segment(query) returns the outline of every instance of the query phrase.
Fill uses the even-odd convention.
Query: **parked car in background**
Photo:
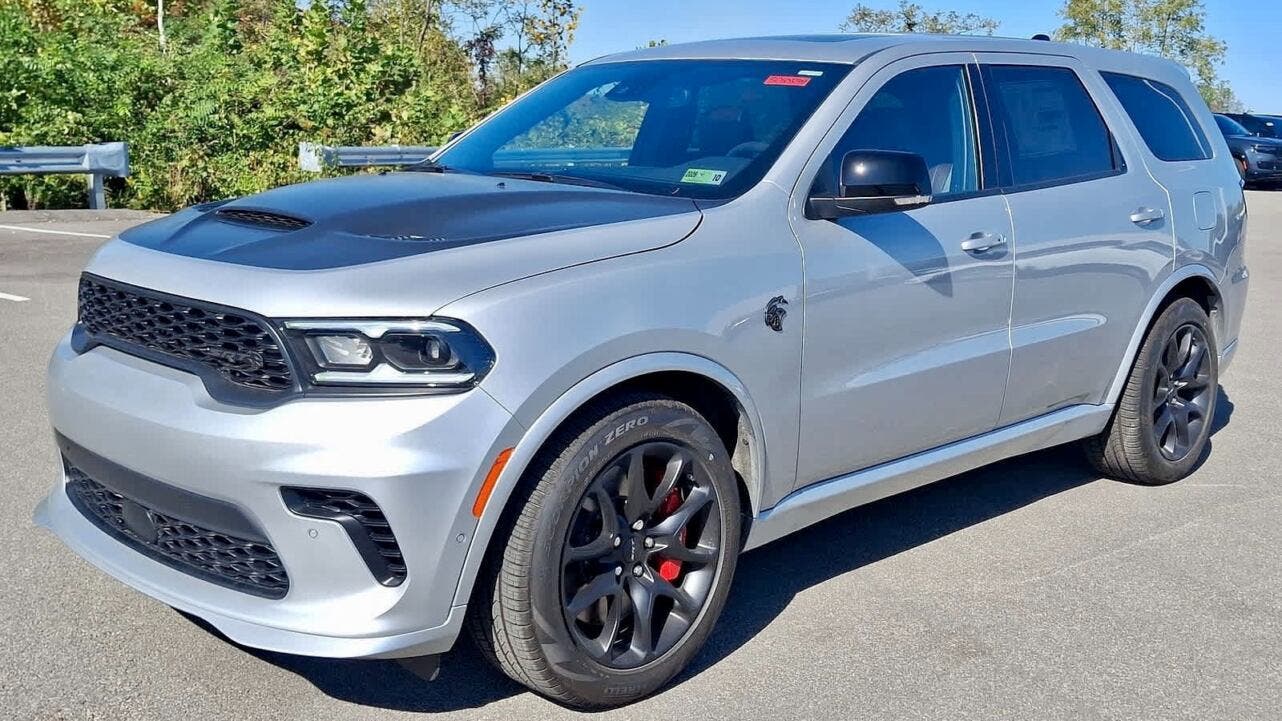
[[[1276,138],[1282,137],[1282,122],[1277,117],[1259,114],[1237,113],[1223,113],[1224,116],[1234,120],[1244,127],[1251,134],[1259,137]]]
[[[1246,297],[1245,198],[1227,146],[1184,68],[1163,59],[1065,44],[962,36],[797,36],[673,45],[600,58],[557,76],[463,134],[414,171],[324,180],[191,208],[126,231],[99,250],[80,280],[78,321],[52,354],[47,389],[61,472],[35,516],[74,550],[113,577],[209,623],[242,645],[313,656],[375,658],[442,655],[465,633],[510,678],[568,706],[602,709],[645,697],[681,671],[701,648],[729,597],[738,555],[845,510],[1014,455],[1075,441],[1103,476],[1153,486],[1188,475],[1208,449],[1220,374],[1235,354]]]
[[[1282,182],[1282,139],[1257,136],[1239,122],[1224,114],[1215,114],[1215,120],[1229,147],[1243,182],[1261,184]]]

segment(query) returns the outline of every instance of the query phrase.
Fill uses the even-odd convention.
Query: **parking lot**
[[[744,556],[726,612],[704,651],[676,682],[657,696],[603,717],[662,719],[1278,719],[1282,705],[1282,374],[1282,192],[1249,192],[1251,292],[1240,351],[1223,384],[1211,455],[1190,478],[1168,487],[1142,488],[1100,479],[1068,447],[1014,459],[853,511]],[[545,719],[577,715],[534,696],[489,668],[465,642],[446,659],[439,681],[426,685],[395,662],[359,662],[301,658],[238,648],[178,613],[119,584],[86,564],[31,522],[31,510],[55,480],[57,465],[43,402],[44,363],[51,348],[74,320],[76,277],[93,250],[112,234],[148,216],[134,212],[59,211],[55,213],[0,213],[0,487],[6,492],[0,515],[0,719],[381,719],[431,713],[457,719]]]

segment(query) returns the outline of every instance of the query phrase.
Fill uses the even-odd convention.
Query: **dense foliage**
[[[910,33],[992,35],[1000,25],[995,19],[972,13],[963,14],[956,11],[933,11],[908,0],[900,0],[897,9],[874,8],[862,3],[854,7],[841,27],[845,31],[875,33]]]
[[[1156,55],[1177,61],[1189,68],[1203,97],[1213,110],[1224,112],[1242,111],[1243,107],[1226,81],[1219,77],[1218,71],[1227,50],[1225,43],[1205,31],[1206,10],[1202,0],[1066,0],[1061,13],[1066,22],[1057,33],[1060,39],[1109,48]]]
[[[297,143],[303,141],[331,144],[435,144],[563,67],[579,13],[572,0],[318,0],[303,5],[289,0],[0,0],[0,145],[65,145],[114,140],[130,142],[131,177],[109,184],[111,205],[163,209],[254,192],[303,178],[297,167]],[[0,179],[0,207],[83,206],[84,179],[76,176],[18,176]]]

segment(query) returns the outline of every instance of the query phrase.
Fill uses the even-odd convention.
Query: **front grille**
[[[164,358],[185,361],[213,371],[224,380],[256,391],[287,392],[294,388],[293,375],[282,348],[264,322],[245,314],[188,299],[181,299],[84,275],[79,285],[79,322],[87,333],[107,343],[145,349]]]
[[[158,511],[102,485],[68,462],[64,461],[67,494],[74,505],[95,525],[124,544],[177,570],[213,583],[257,596],[275,599],[282,598],[290,587],[287,574],[275,550],[265,543],[207,529],[196,524]]]
[[[274,212],[240,208],[223,208],[215,212],[215,216],[224,221],[283,231],[297,230],[308,226],[312,223],[305,219]]]
[[[296,515],[335,521],[342,525],[375,578],[385,586],[395,586],[401,583],[408,573],[401,550],[389,523],[380,507],[369,497],[354,491],[329,489],[288,487],[281,490],[287,506]]]

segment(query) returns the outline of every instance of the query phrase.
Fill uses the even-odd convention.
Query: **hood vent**
[[[214,214],[218,219],[228,222],[283,231],[299,230],[308,226],[312,223],[305,219],[264,210],[258,210],[243,208],[223,208],[218,210]]]

